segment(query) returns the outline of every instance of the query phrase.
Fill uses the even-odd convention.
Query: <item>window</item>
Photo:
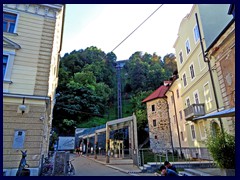
[[[206,138],[206,131],[205,126],[203,121],[201,121],[197,124],[199,124],[199,129],[201,137],[202,138]]]
[[[183,142],[184,140],[184,136],[182,130],[180,134],[181,134],[181,138]]]
[[[156,111],[155,110],[155,105],[152,105],[152,112]]]
[[[8,59],[8,56],[7,55],[3,55],[3,79],[4,79],[6,71]]]
[[[157,139],[157,136],[155,134],[155,139]]]
[[[190,99],[188,97],[186,100],[186,106],[189,107],[190,105]]]
[[[190,49],[190,43],[188,39],[185,44],[186,48],[187,56],[189,54],[191,50]]]
[[[184,72],[182,79],[183,79],[183,83],[184,87],[188,85],[187,84],[186,74]]]
[[[204,94],[206,103],[209,103],[212,99],[210,92],[209,84],[207,82],[204,86]]]
[[[192,125],[190,126],[191,130],[192,139],[196,139],[195,129],[194,125]]]
[[[172,105],[174,103],[174,99],[172,94],[171,99]]]
[[[179,95],[179,89],[176,90],[177,98],[181,97]]]
[[[180,120],[184,119],[183,118],[182,115],[182,111],[179,111]]]
[[[11,81],[11,77],[13,65],[15,54],[16,53],[12,52],[3,51],[3,78],[4,82]]]
[[[177,116],[173,115],[174,122],[176,125],[176,117]]]
[[[3,12],[3,32],[5,32],[14,33],[15,31],[16,24],[17,18],[17,14],[7,12]]]
[[[156,120],[153,120],[153,126],[156,127]]]
[[[195,75],[193,64],[191,64],[190,67],[190,74],[192,79],[194,79]]]
[[[198,92],[196,92],[198,91],[194,92],[194,96],[195,104],[200,104]]]
[[[183,55],[181,51],[179,54],[179,58],[181,65],[183,62]]]
[[[195,25],[194,30],[194,36],[195,44],[200,38],[198,27],[199,26]]]
[[[206,66],[206,62],[204,62],[202,53],[201,52],[198,56],[198,60],[200,69],[201,72]]]

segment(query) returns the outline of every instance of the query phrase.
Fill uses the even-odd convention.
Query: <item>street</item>
[[[130,176],[129,174],[122,172],[119,171],[106,166],[103,164],[98,163],[86,157],[80,156],[73,154],[70,157],[70,159],[74,158],[74,162],[73,160],[72,163],[75,169],[75,176]]]

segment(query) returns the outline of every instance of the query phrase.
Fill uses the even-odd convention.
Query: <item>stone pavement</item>
[[[102,164],[108,167],[115,169],[133,176],[157,176],[153,173],[142,173],[140,168],[133,164],[133,160],[131,159],[122,159],[110,157],[110,162],[108,163],[106,163],[106,157],[104,156],[97,156],[97,159],[94,159],[94,155],[90,155],[88,156],[82,155],[83,157],[88,158],[88,159]],[[221,176],[220,169],[218,168],[198,168],[196,169],[185,169],[183,170],[187,173],[186,174],[194,176]]]

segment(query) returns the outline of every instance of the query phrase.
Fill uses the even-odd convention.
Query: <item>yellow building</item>
[[[178,37],[175,42],[174,47],[176,52],[177,64],[179,74],[179,78],[181,81],[181,96],[183,103],[184,115],[187,122],[186,125],[188,143],[190,148],[196,148],[196,152],[192,154],[193,157],[200,158],[208,158],[204,142],[207,136],[207,132],[220,130],[228,127],[227,122],[217,118],[206,119],[208,120],[202,119],[197,120],[196,118],[211,113],[216,112],[223,109],[224,105],[220,89],[220,84],[218,83],[217,72],[212,69],[214,62],[208,63],[204,61],[203,55],[205,54],[204,50],[213,42],[215,38],[230,21],[231,17],[226,14],[229,7],[227,4],[199,4],[193,6],[189,14],[185,17],[183,19],[180,25],[178,33]],[[210,73],[211,69],[212,76]]]
[[[27,162],[30,166],[31,176],[38,175],[42,156],[46,156],[48,152],[49,137],[52,121],[52,112],[54,104],[54,98],[58,80],[58,70],[61,47],[64,20],[65,4],[3,4],[3,171],[5,176],[15,176],[21,159],[21,150],[27,150]]]
[[[181,92],[181,81],[178,77],[178,75],[174,75],[173,77],[173,81],[171,85],[167,91],[165,95],[167,96],[168,105],[169,109],[168,108],[171,127],[173,146],[175,150],[177,150],[179,155],[181,155],[182,154],[186,159],[190,156],[187,150],[188,150],[188,139],[186,127],[185,125],[186,121],[184,117],[184,115],[182,99],[180,96]]]

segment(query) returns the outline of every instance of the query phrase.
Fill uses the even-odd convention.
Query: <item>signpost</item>
[[[59,137],[58,146],[58,150],[74,150],[75,148],[75,137],[65,137],[61,136]]]

